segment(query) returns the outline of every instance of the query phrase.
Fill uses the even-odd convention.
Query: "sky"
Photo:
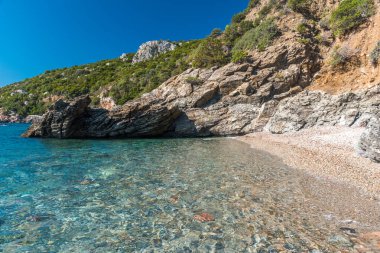
[[[10,84],[40,74],[47,70],[94,62],[101,60],[115,58],[126,52],[135,52],[140,44],[147,41],[165,39],[174,41],[195,39],[202,38],[210,33],[213,28],[224,28],[230,21],[232,16],[246,8],[249,0],[0,0],[0,86]]]

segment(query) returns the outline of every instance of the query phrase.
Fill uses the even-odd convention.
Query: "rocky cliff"
[[[175,49],[177,45],[168,41],[148,41],[150,42],[143,43],[139,48],[137,52],[134,56],[132,60],[132,63],[136,63],[148,60],[153,58],[161,54],[171,51]]]

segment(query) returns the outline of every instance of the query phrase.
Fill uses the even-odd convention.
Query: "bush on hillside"
[[[253,20],[253,24],[255,27],[259,25],[262,21],[267,19],[269,14],[270,14],[273,9],[279,9],[281,6],[280,2],[276,0],[271,0],[259,10],[254,21]]]
[[[289,8],[296,12],[303,13],[303,14],[309,11],[310,1],[311,0],[288,0],[287,4]]]
[[[243,12],[242,12],[235,14],[232,18],[232,24],[233,24],[237,23],[236,24],[241,22],[244,21],[244,20],[246,16],[247,15]]]
[[[258,5],[260,2],[260,0],[250,0],[250,2],[249,2],[247,10],[249,10],[257,6],[258,6]]]
[[[374,49],[371,53],[370,56],[370,60],[373,65],[376,66],[379,64],[380,58],[380,41],[379,41]]]
[[[186,82],[192,85],[199,85],[203,83],[203,82],[200,78],[196,77],[188,77],[186,80]]]
[[[223,35],[223,42],[227,47],[232,48],[238,38],[239,38],[243,35],[248,31],[253,28],[253,22],[249,21],[243,21],[242,23],[236,24],[227,25]]]
[[[280,34],[280,32],[277,26],[273,20],[269,19],[259,24],[258,26],[253,28],[244,34],[236,43],[232,51],[250,50],[257,49],[260,51],[262,51],[271,44],[276,37]]]
[[[220,29],[218,28],[214,28],[216,29],[213,29],[209,36],[209,37],[214,38],[216,38],[222,35],[223,33],[224,32]]]
[[[223,49],[222,43],[219,39],[211,38],[207,38],[201,42],[199,46],[191,53],[190,59],[192,66],[198,68],[207,68],[215,66],[222,66],[228,62],[228,58]]]
[[[335,47],[331,55],[330,65],[331,65],[333,69],[337,69],[342,68],[348,63],[352,61],[356,56],[356,52],[347,46],[343,46],[343,47]]]
[[[242,50],[237,50],[233,52],[231,60],[234,63],[241,63],[245,62],[248,58],[248,53],[246,51]]]
[[[375,11],[375,6],[373,0],[345,0],[340,2],[340,3],[336,10],[334,10],[331,16],[330,23],[332,29],[335,35],[340,36],[345,34],[357,27],[366,21],[370,16],[374,15]]]
[[[298,24],[296,29],[299,34],[304,35],[308,33],[309,32],[309,28],[307,24],[305,23],[300,23],[299,26]]]

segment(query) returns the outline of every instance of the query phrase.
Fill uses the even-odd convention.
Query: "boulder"
[[[365,131],[362,135],[359,144],[359,148],[363,151],[364,155],[374,161],[379,163],[380,161],[380,119],[377,117],[373,117],[370,121]]]

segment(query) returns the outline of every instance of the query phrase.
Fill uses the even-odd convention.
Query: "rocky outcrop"
[[[101,97],[100,100],[100,107],[107,110],[111,110],[115,108],[116,106],[116,104],[114,100],[110,97]]]
[[[88,95],[74,99],[70,104],[60,100],[43,116],[43,120],[32,125],[23,136],[29,137],[73,138],[94,137],[103,137],[126,136],[128,137],[155,136],[161,135],[170,125],[174,118],[178,117],[179,111],[177,107],[173,106],[165,106],[161,104],[151,105],[146,103],[146,100],[135,101],[125,106],[119,110],[109,111],[102,109],[93,109],[89,107],[91,101]]]
[[[285,99],[279,103],[276,111],[267,124],[266,129],[271,132],[279,134],[294,131],[298,131],[304,128],[308,128],[316,126],[330,125],[351,126],[366,126],[370,118],[379,112],[380,98],[380,84],[364,91],[353,93],[346,93],[339,95],[330,95],[324,92],[318,91],[305,91],[300,93],[295,96]]]
[[[373,118],[372,118],[361,138],[359,145],[359,147],[363,152],[365,156],[376,162],[380,162],[380,121],[379,117],[375,117]]]
[[[37,115],[30,115],[26,117],[22,117],[19,115],[13,112],[7,113],[3,110],[0,107],[0,123],[30,123],[37,122],[42,119],[42,117]]]
[[[163,41],[159,40],[161,41],[150,41],[145,43],[140,46],[137,52],[134,56],[132,60],[132,63],[136,63],[148,60],[153,58],[159,55],[160,54],[168,52],[173,50],[176,48],[176,44],[172,43],[168,41]]]
[[[150,136],[164,135],[181,137],[190,136],[216,136],[239,135],[262,130],[269,119],[274,113],[280,101],[301,91],[308,85],[315,71],[309,66],[316,66],[316,59],[312,49],[294,39],[287,43],[274,45],[261,55],[253,56],[254,60],[250,63],[230,64],[220,68],[202,69],[190,69],[181,74],[170,79],[158,88],[136,100],[127,103],[123,106],[111,110],[93,109],[89,108],[87,103],[83,103],[85,107],[79,111],[71,109],[83,99],[77,100],[62,107],[63,109],[52,108],[45,116],[42,122],[33,126],[26,136],[67,138],[104,137],[112,137],[116,136],[127,137]]]
[[[22,121],[22,117],[21,117],[17,114],[13,112],[8,113],[6,112],[1,108],[0,109],[0,123],[18,123]]]
[[[23,122],[26,123],[37,123],[42,121],[43,119],[43,117],[39,115],[29,115],[23,119]]]
[[[71,137],[74,138],[79,136],[78,131],[80,132],[84,124],[84,120],[85,114],[91,101],[89,96],[84,96],[76,99],[70,103],[65,102],[62,100],[58,100],[43,117],[43,119],[39,121],[34,123],[28,130],[28,136],[47,136],[55,138],[67,138]]]

